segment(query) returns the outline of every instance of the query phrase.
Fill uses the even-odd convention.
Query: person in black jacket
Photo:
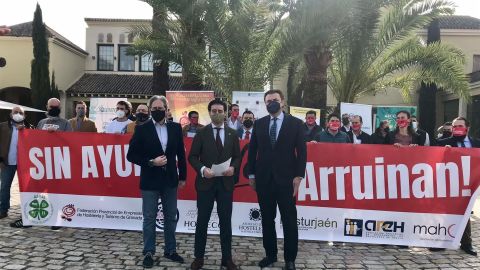
[[[385,139],[387,135],[390,131],[389,124],[388,120],[384,120],[380,122],[380,125],[370,137],[372,145],[373,144],[383,144],[385,143]]]
[[[322,128],[316,123],[317,117],[316,112],[312,110],[306,113],[305,124],[305,134],[306,142],[309,142],[314,141],[315,137],[322,131]]]
[[[307,156],[304,129],[302,121],[290,115],[285,114],[282,110],[284,99],[283,93],[279,90],[269,90],[263,95],[269,114],[255,122],[253,132],[249,146],[248,160],[250,185],[256,190],[262,217],[263,245],[267,255],[257,264],[262,268],[270,266],[277,261],[277,239],[275,227],[275,220],[277,205],[280,211],[284,234],[284,249],[285,269],[289,270],[294,269],[298,250],[298,235],[296,197],[300,183],[305,175],[306,161]]]
[[[152,118],[142,125],[137,126],[131,139],[127,156],[128,161],[141,166],[140,185],[142,198],[144,254],[143,266],[150,269],[153,265],[153,256],[156,250],[156,220],[158,209],[158,201],[161,197],[162,208],[164,219],[164,230],[165,244],[164,257],[176,262],[183,263],[184,259],[177,254],[175,234],[177,222],[177,187],[184,188],[186,179],[186,164],[184,143],[180,124],[172,122],[165,122],[168,103],[164,96],[153,96],[149,101],[149,106]]]
[[[395,130],[388,133],[385,139],[385,144],[390,144],[394,145],[398,147],[415,146],[419,146],[417,145],[423,146],[425,142],[420,135],[416,133],[413,129],[411,125],[411,114],[407,111],[399,111],[396,115],[396,120],[397,126]]]
[[[443,139],[437,141],[437,146],[455,147],[470,148],[480,148],[480,140],[472,138],[468,135],[470,124],[466,118],[462,117],[458,117],[452,121],[452,132],[453,136]],[[461,244],[460,248],[468,254],[475,256],[477,256],[477,251],[473,247],[472,243],[471,230],[471,223],[469,219],[465,229],[461,240]],[[435,251],[444,250],[439,248],[432,248],[429,250]]]
[[[354,144],[370,144],[371,142],[370,135],[362,131],[363,120],[361,116],[357,115],[356,115],[352,117],[352,123],[351,121],[352,129],[352,130],[348,132],[347,133],[349,137],[351,142]]]

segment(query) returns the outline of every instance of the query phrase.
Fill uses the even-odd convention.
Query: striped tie
[[[274,147],[276,143],[277,127],[277,122],[275,122],[279,119],[275,117],[273,119],[273,123],[270,129],[270,140],[272,147]]]

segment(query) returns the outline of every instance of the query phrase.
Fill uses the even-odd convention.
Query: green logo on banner
[[[49,213],[46,209],[49,207],[49,203],[45,200],[42,199],[40,203],[37,199],[34,199],[34,200],[30,202],[29,206],[33,209],[28,212],[30,217],[39,219],[37,220],[43,219],[47,217]]]

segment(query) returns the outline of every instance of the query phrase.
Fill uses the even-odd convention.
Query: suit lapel
[[[153,138],[152,137],[153,141],[151,141],[155,144],[154,147],[154,149],[159,149],[161,153],[164,153],[163,148],[162,148],[160,140],[156,129],[155,124],[153,120],[148,120],[151,122],[147,123],[146,122],[146,126],[148,124],[149,129],[150,129],[149,133],[152,134]]]
[[[172,143],[176,143],[173,141],[177,139],[175,138],[174,133],[174,127],[169,123],[166,124],[167,130],[167,134],[168,138],[167,145],[165,150],[165,154],[169,153],[170,146]]]
[[[233,134],[234,135],[231,131],[231,130],[226,127],[225,126],[224,133],[224,145],[222,154],[222,158],[225,154],[229,154],[230,156],[230,152],[226,149],[231,149],[231,144],[233,143],[232,138]]]
[[[206,129],[206,137],[207,135],[206,141],[207,145],[207,149],[215,149],[212,151],[215,151],[217,158],[220,154],[217,149],[215,139],[214,132],[211,124],[210,124],[205,127]]]

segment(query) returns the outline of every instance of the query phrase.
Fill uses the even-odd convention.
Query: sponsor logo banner
[[[454,248],[458,245],[479,190],[480,167],[471,165],[480,163],[480,150],[455,148],[423,147],[400,149],[389,146],[367,145],[309,144],[305,178],[300,187],[297,202],[299,235],[301,239],[375,243]],[[52,133],[36,130],[24,130],[19,133],[19,158],[18,171],[22,203],[22,214],[25,225],[65,226],[78,227],[140,230],[142,219],[139,185],[140,167],[126,161],[129,135],[66,133]],[[232,228],[235,235],[261,236],[262,215],[257,202],[256,193],[247,186],[248,180],[242,172],[234,197],[234,214],[232,218]],[[194,233],[197,216],[194,182],[196,174],[192,167],[188,166],[187,186],[178,193],[178,231]],[[209,233],[219,234],[218,216],[214,210],[209,225]],[[157,230],[163,230],[163,214],[160,210],[157,217]],[[278,212],[276,224],[278,235],[282,237],[282,226]],[[246,167],[247,151],[242,151],[244,155],[241,171]],[[186,137],[185,143],[188,154],[192,140]],[[240,147],[247,149],[246,142],[242,142]]]

